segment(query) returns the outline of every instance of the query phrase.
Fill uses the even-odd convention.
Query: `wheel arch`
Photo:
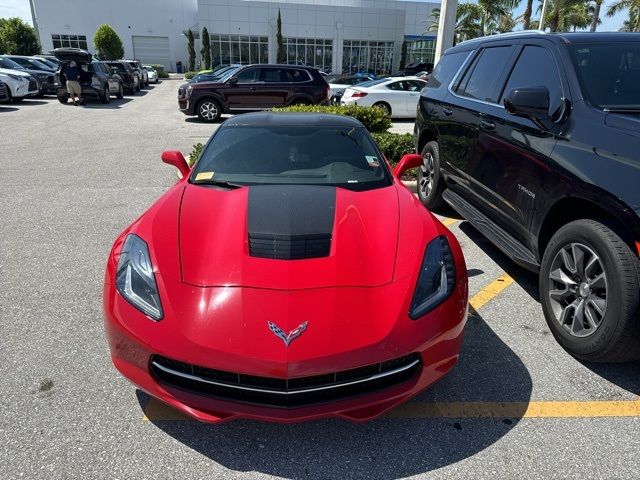
[[[559,199],[550,207],[537,230],[537,250],[538,258],[542,257],[547,246],[556,231],[564,225],[573,221],[583,219],[602,220],[622,238],[634,252],[639,253],[637,244],[640,225],[640,220],[632,209],[616,200],[601,197],[597,200],[593,198],[587,198],[583,196],[570,195]]]
[[[438,141],[438,137],[437,133],[434,128],[429,127],[422,130],[420,133],[416,147],[417,147],[417,153],[421,153],[424,146],[428,143],[432,141]]]
[[[205,100],[212,100],[216,102],[221,108],[221,113],[228,113],[228,109],[227,106],[220,97],[214,94],[208,93],[198,97],[195,101],[195,109],[196,113],[200,103]]]

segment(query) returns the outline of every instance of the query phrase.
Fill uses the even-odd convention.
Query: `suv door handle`
[[[489,121],[483,120],[481,122],[481,127],[486,130],[494,130],[495,128],[495,123]]]
[[[442,111],[446,116],[449,116],[453,114],[453,110],[452,110],[448,108],[443,108]]]

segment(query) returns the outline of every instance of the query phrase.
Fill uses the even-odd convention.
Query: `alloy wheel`
[[[551,265],[549,276],[550,281],[548,294],[553,313],[557,322],[572,336],[583,338],[594,334],[601,324],[606,312],[607,304],[607,277],[602,260],[592,249],[582,243],[570,243],[561,248],[556,255]]]
[[[202,103],[200,107],[200,113],[203,118],[207,120],[215,120],[218,115],[218,110],[216,104],[212,102],[208,101]]]
[[[419,184],[420,193],[423,198],[427,198],[433,189],[433,186],[435,170],[434,158],[431,152],[427,152],[423,159],[423,163],[420,168],[422,173]]]

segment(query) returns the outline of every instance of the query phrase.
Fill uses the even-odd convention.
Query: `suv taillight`
[[[351,98],[358,98],[365,97],[367,94],[367,92],[359,91],[354,91],[356,92],[352,93]]]
[[[328,84],[324,86],[324,96],[327,100],[329,98],[330,90],[330,88]]]

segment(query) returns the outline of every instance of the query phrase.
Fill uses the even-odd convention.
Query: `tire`
[[[392,111],[390,105],[385,102],[377,102],[372,106],[381,108],[385,110],[390,117],[392,113]]]
[[[67,96],[57,96],[58,101],[62,104],[67,104],[69,99]]]
[[[210,123],[215,121],[219,119],[222,113],[220,104],[216,101],[209,98],[205,98],[198,102],[196,109],[197,114],[200,120]]]
[[[122,83],[119,83],[119,89],[116,95],[117,98],[119,99],[123,99],[124,95],[124,91]]]
[[[426,208],[434,210],[443,207],[445,203],[442,196],[445,186],[440,170],[439,147],[437,142],[431,141],[424,146],[421,152],[423,159],[423,164],[418,171],[417,180],[417,192],[420,200]]]
[[[136,89],[138,92],[142,90],[140,89],[142,89],[140,80],[139,79]]]
[[[539,282],[541,301],[546,321],[553,335],[563,348],[580,360],[591,362],[622,362],[640,359],[640,262],[637,255],[617,233],[603,222],[585,219],[572,222],[560,228],[550,241],[544,253]]]
[[[102,95],[100,99],[102,104],[109,104],[110,102],[110,91],[108,86],[106,84],[105,86]]]
[[[294,99],[290,104],[290,106],[306,106],[311,105],[311,102],[305,99]]]

